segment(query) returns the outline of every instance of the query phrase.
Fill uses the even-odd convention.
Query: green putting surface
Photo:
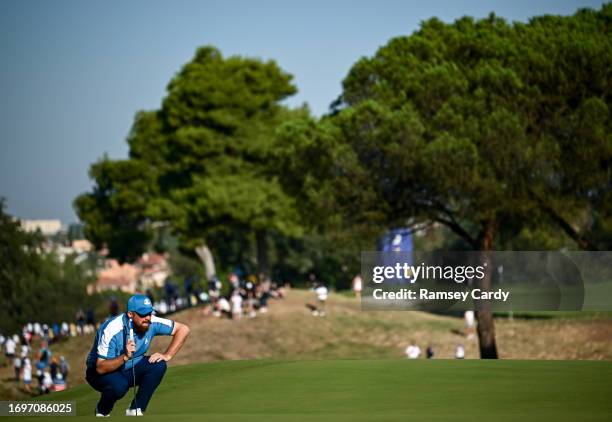
[[[171,368],[154,396],[145,416],[147,420],[172,421],[337,421],[474,420],[479,417],[499,421],[563,421],[612,420],[612,363],[596,361],[541,361],[365,360],[287,361],[263,360],[259,361],[231,361],[183,366]],[[68,391],[47,396],[52,401],[74,400],[77,404],[78,417],[68,417],[68,421],[92,417],[98,394],[86,384]],[[116,405],[111,417],[122,417],[132,396],[132,390]],[[33,421],[57,420],[49,417],[34,417]]]

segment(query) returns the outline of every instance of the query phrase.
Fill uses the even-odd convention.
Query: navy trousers
[[[86,380],[93,388],[101,393],[101,398],[97,405],[97,412],[107,415],[112,411],[114,404],[126,394],[129,388],[134,386],[134,379],[132,369],[119,369],[109,373],[103,374],[98,374],[94,368],[88,368],[86,372]],[[160,383],[166,371],[167,367],[165,361],[161,361],[154,363],[149,363],[148,356],[144,356],[134,367],[136,385],[139,386],[136,396],[136,404],[133,400],[129,408],[140,408],[144,413],[154,392]]]

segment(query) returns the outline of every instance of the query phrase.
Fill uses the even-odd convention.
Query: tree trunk
[[[215,266],[214,259],[210,250],[206,244],[202,244],[202,245],[195,248],[196,253],[204,265],[205,273],[207,280],[211,280],[212,276],[216,275],[216,270]]]
[[[495,337],[495,328],[490,303],[487,301],[476,301],[476,316],[478,324],[477,328],[479,340],[480,354],[482,359],[498,359]],[[476,287],[484,291],[489,291],[491,288],[491,281],[493,269],[491,263],[491,252],[493,248],[493,243],[495,231],[495,226],[493,221],[488,221],[484,223],[483,232],[480,241],[481,263],[485,265],[484,277],[476,282]]]
[[[267,234],[265,228],[260,230],[256,230],[256,242],[257,254],[258,272],[267,276],[269,275],[268,253]]]

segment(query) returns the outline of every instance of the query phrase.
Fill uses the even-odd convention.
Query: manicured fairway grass
[[[612,363],[589,361],[545,361],[359,360],[281,361],[263,360],[259,361],[231,361],[175,367],[170,369],[153,399],[145,416],[147,420],[171,422],[190,421],[402,421],[408,420],[431,421],[447,420],[542,421],[571,421],[612,420]],[[92,415],[98,395],[85,384],[74,389],[49,396],[53,400],[76,400],[78,415]],[[132,394],[131,390],[116,406],[111,417],[122,417]],[[36,417],[29,419],[41,422],[51,418]],[[78,421],[84,417],[67,418]]]

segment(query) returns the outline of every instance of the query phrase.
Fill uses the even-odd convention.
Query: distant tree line
[[[74,258],[68,257],[64,262],[60,262],[55,254],[45,252],[43,246],[44,240],[40,233],[29,233],[22,230],[19,221],[6,213],[4,199],[0,201],[0,332],[7,334],[20,333],[22,325],[29,322],[53,323],[74,322],[78,308],[88,306],[95,307],[100,300],[86,295],[86,287],[92,280],[83,266],[75,263]]]

